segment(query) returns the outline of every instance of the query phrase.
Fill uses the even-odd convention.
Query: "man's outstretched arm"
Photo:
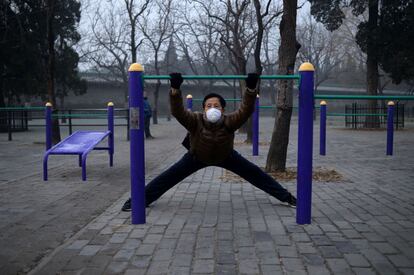
[[[255,73],[249,73],[246,79],[246,89],[243,95],[242,102],[238,110],[228,115],[227,126],[231,129],[236,130],[242,126],[248,119],[253,112],[254,112],[256,96],[257,96],[257,84],[259,79],[259,75]]]
[[[170,78],[171,85],[170,96],[170,105],[172,114],[178,121],[181,124],[190,132],[195,129],[197,120],[197,115],[190,111],[184,108],[183,100],[181,92],[180,87],[183,81],[183,79],[180,73],[170,73],[171,80]]]

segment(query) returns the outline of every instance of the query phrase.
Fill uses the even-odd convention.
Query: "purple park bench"
[[[52,109],[51,104],[46,104],[46,151],[43,160],[43,177],[46,182],[48,179],[48,159],[49,155],[79,155],[79,164],[82,168],[82,180],[86,181],[86,159],[89,152],[93,150],[107,150],[109,154],[109,163],[112,168],[113,164],[114,144],[114,117],[113,104],[108,102],[108,131],[77,131],[64,139],[52,147],[51,144]],[[106,138],[108,136],[108,147],[97,147],[98,144]]]

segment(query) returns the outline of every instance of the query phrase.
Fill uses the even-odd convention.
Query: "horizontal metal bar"
[[[237,102],[243,100],[241,99],[227,98],[229,99],[225,99],[225,101],[232,102],[236,101]],[[194,99],[193,97],[193,101],[200,102],[201,102],[205,99],[200,99],[198,98]]]
[[[26,111],[33,110],[43,110],[46,108],[44,107],[0,107],[0,111],[17,110],[23,110],[21,111],[28,110]]]
[[[414,96],[400,95],[379,95],[375,96],[367,95],[329,95],[317,94],[313,96],[316,99],[333,99],[331,100],[338,99],[349,100],[358,99],[371,100],[369,99],[376,100],[374,99],[383,100],[414,100]]]
[[[107,124],[73,124],[70,126],[75,127],[92,126],[107,126]],[[45,127],[45,125],[39,124],[29,124],[28,127]],[[115,127],[119,127],[120,126],[125,127],[123,126],[128,126],[128,124],[114,124]],[[65,123],[64,124],[60,124],[59,126],[64,127],[69,127],[69,124]]]
[[[328,113],[325,115],[330,116],[385,116],[388,114],[374,114],[364,113],[360,114],[358,113],[354,114],[350,113]]]
[[[107,115],[105,114],[52,114],[52,117],[57,118],[81,118],[85,117],[86,118],[107,118]]]
[[[233,79],[246,79],[248,75],[182,75],[183,79],[190,80],[199,80],[203,79],[208,80],[212,80]],[[262,75],[261,74],[260,79],[300,79],[300,75]],[[146,79],[152,79],[169,80],[171,76],[167,75],[146,75],[144,74],[143,78]]]

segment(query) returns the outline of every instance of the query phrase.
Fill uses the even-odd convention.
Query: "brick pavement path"
[[[5,138],[0,141],[0,274],[7,274],[26,273],[38,263],[42,257],[50,253],[57,247],[66,241],[106,209],[115,201],[129,190],[129,144],[126,140],[125,131],[120,129],[115,129],[115,153],[114,166],[109,168],[107,152],[99,151],[90,152],[87,161],[87,182],[81,182],[81,169],[77,166],[77,156],[51,156],[49,160],[49,182],[42,181],[42,160],[44,149],[44,134],[42,129],[35,128],[29,132],[14,134],[11,142],[7,141],[7,135],[1,135]],[[171,128],[167,122],[161,120],[160,124],[152,127],[156,139],[147,142],[147,171],[153,170],[165,159],[164,155],[175,151],[180,146],[175,143],[170,143],[164,133],[168,132],[173,136],[184,136],[183,129],[175,127]]]
[[[31,274],[252,274],[414,274],[414,206],[413,202],[414,164],[414,133],[412,129],[395,133],[395,157],[385,157],[385,131],[356,131],[345,130],[330,125],[328,132],[328,155],[322,158],[317,155],[317,135],[315,139],[314,165],[337,169],[345,177],[343,182],[314,182],[312,224],[303,226],[295,224],[295,211],[241,180],[223,182],[223,172],[221,168],[209,167],[194,174],[172,189],[148,209],[146,225],[130,225],[130,214],[118,211],[129,194],[124,194],[102,213],[41,261]],[[159,165],[148,171],[149,179],[169,165],[185,151],[180,147],[174,146],[175,150],[158,159]],[[262,146],[259,158],[250,156],[252,148],[242,145],[237,148],[245,156],[262,166],[265,162],[267,146]],[[293,124],[289,153],[288,166],[296,166],[296,128]],[[262,132],[269,134],[273,125],[270,119],[262,119],[261,125]],[[296,191],[295,182],[283,182],[290,191]],[[103,175],[100,179],[101,184],[108,182],[107,175]]]

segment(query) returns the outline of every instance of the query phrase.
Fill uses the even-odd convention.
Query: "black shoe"
[[[295,208],[296,208],[297,199],[292,195],[290,193],[290,195],[287,201],[286,201],[290,207]]]
[[[129,198],[124,204],[122,208],[122,211],[126,212],[130,212],[132,210],[131,205],[131,198]],[[146,207],[149,207],[149,205],[150,204],[146,203]]]
[[[124,204],[122,208],[122,211],[126,212],[130,212],[132,210],[131,207],[131,198],[129,198]]]

